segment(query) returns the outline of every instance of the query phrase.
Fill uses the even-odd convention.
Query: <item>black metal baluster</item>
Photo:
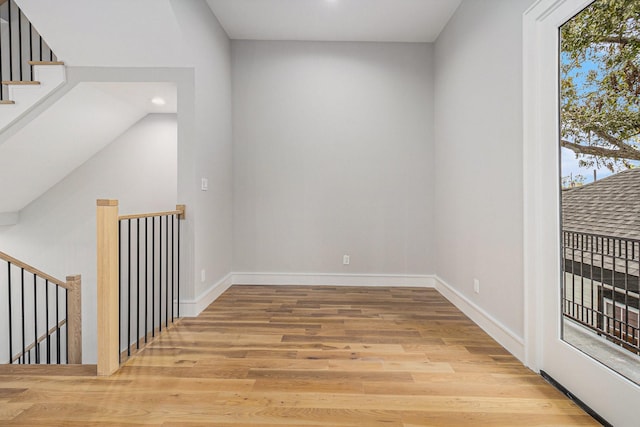
[[[585,237],[582,233],[579,238],[580,246],[580,255],[581,259],[580,276],[580,290],[581,294],[580,309],[580,321],[583,322],[585,321],[584,316],[585,318],[584,297],[584,264],[585,242]]]
[[[165,278],[165,324],[168,328],[169,308],[169,247],[169,216],[165,216]]]
[[[625,240],[625,264],[624,287],[625,292],[624,299],[625,303],[624,322],[624,328],[625,342],[628,335],[629,318],[628,315],[629,314],[628,285],[629,257],[628,248],[628,242],[629,241]]]
[[[21,82],[23,79],[23,54],[22,31],[22,12],[18,7],[18,49],[19,71],[19,77]]]
[[[34,299],[34,342],[36,345],[34,346],[35,354],[35,363],[38,364],[40,360],[37,344],[38,343],[37,324],[37,276],[34,272],[33,277]]]
[[[155,337],[155,216],[152,219],[152,251],[151,255],[152,261],[152,269],[151,267],[152,275],[151,285],[152,289],[152,299],[151,303],[152,307],[152,337]]]
[[[178,320],[180,317],[180,219],[178,219],[178,266],[177,277],[178,285],[177,283],[178,289],[178,297],[176,302],[178,311]]]
[[[29,21],[29,61],[33,61],[33,37],[32,32],[33,34],[33,28],[32,23]],[[29,64],[30,65],[29,70],[30,68],[30,80],[35,80],[34,78],[33,69],[33,65]]]
[[[136,270],[137,282],[136,290],[137,294],[136,303],[136,348],[139,349],[140,337],[140,327],[139,329],[140,321],[140,262],[140,220],[138,217],[136,220],[136,256],[137,266]]]
[[[11,263],[9,262],[7,263],[8,283],[8,297],[9,319],[8,323],[9,327],[9,364],[13,364],[13,345],[12,340],[13,342],[12,317],[12,288],[11,267]]]
[[[118,225],[118,269],[119,267],[118,276],[118,290],[119,288],[118,297],[119,297],[118,306],[118,353],[119,363],[122,363],[121,356],[122,358],[122,353],[121,349],[122,343],[122,282],[122,240],[121,236],[122,232],[122,221],[119,220]]]
[[[590,298],[590,305],[588,309],[588,319],[589,325],[593,326],[593,305],[594,295],[593,295],[595,287],[594,284],[594,258],[593,235],[590,235],[589,238],[590,263],[590,292],[589,290]]]
[[[50,338],[49,315],[49,281],[45,279],[45,292],[46,306],[45,310],[46,320],[46,338],[47,364],[50,364],[51,349],[50,344]]]
[[[148,216],[145,220],[145,263],[144,261],[145,279],[144,281],[145,285],[145,290],[144,294],[145,302],[144,308],[145,322],[145,343],[147,343],[148,337]]]
[[[24,274],[24,268],[21,268],[21,288],[22,296],[21,294],[22,310],[21,312],[22,316],[22,351],[23,365],[25,361],[25,351],[26,353],[25,344],[25,300],[24,302],[25,297]]]
[[[69,335],[68,324],[69,320],[68,311],[68,289],[64,289],[65,297],[65,317],[66,321],[65,326],[65,343],[66,349],[65,353],[66,359],[66,364],[69,364]]]
[[[61,353],[60,349],[61,345],[60,332],[59,307],[59,286],[56,285],[56,355],[57,359],[56,360],[56,364],[60,364],[61,360]]]
[[[593,235],[592,242],[592,261],[591,259],[593,273],[591,280],[592,285],[591,294],[592,302],[591,300],[592,316],[592,326],[597,328],[598,318],[598,312],[597,299],[598,287],[596,283],[597,273],[596,259],[600,252],[598,237]]]
[[[640,327],[640,312],[639,312],[636,319],[636,326],[631,326],[631,340],[632,344],[636,346],[636,354],[640,354],[640,337],[638,334],[638,327]],[[640,259],[636,259],[636,245],[638,245],[638,257],[640,257],[640,242],[633,242],[633,249],[631,257],[636,264],[636,268],[640,269]],[[636,300],[638,304],[637,305],[638,310],[640,310],[640,273],[639,276],[636,280],[636,293],[639,294]],[[627,306],[627,310],[629,309]]]
[[[570,236],[571,254],[572,263],[571,286],[571,302],[570,306],[571,310],[570,316],[575,317],[575,267],[574,269],[576,259],[575,254],[575,234],[571,232]]]
[[[605,285],[606,281],[605,274],[605,257],[610,257],[609,250],[609,239],[603,236],[602,239],[602,252],[603,254],[601,262],[602,279],[601,296],[601,301],[600,299],[603,314],[602,318],[603,322],[603,330],[608,330],[609,321],[608,317],[606,313],[605,300]]]
[[[613,328],[613,334],[615,337],[616,331],[616,303],[615,305],[616,300],[615,296],[616,292],[616,284],[615,280],[616,266],[616,242],[614,239],[613,246],[612,272],[612,306]]]
[[[12,39],[13,35],[12,26],[12,6],[13,0],[8,0],[8,32],[9,50],[8,54],[9,60],[9,81],[13,81],[13,44]]]
[[[172,324],[174,321],[174,298],[175,294],[174,281],[175,272],[174,268],[175,248],[175,232],[174,227],[175,219],[175,215],[173,215],[169,218],[171,218],[171,274],[171,318]]]
[[[131,220],[127,220],[128,230],[128,242],[127,257],[128,261],[127,270],[127,275],[128,279],[127,284],[128,291],[127,304],[127,355],[129,358],[131,354],[131,342],[130,338],[131,332],[131,291],[132,273],[131,264],[132,260],[131,258],[132,254],[131,247]]]
[[[163,249],[162,242],[162,218],[160,215],[159,220],[159,275],[159,305],[158,309],[159,313],[159,332],[163,331],[162,330],[162,247]]]

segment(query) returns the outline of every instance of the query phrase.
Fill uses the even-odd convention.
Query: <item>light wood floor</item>
[[[392,426],[532,426],[597,425],[592,419],[535,374],[525,368],[434,290],[399,288],[273,287],[234,286],[196,319],[186,319],[128,363],[112,378],[60,376],[52,377],[0,376],[0,426],[124,426],[143,425],[192,427],[285,426]]]

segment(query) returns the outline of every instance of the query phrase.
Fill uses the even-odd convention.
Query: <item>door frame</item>
[[[559,72],[558,67],[559,27],[593,1],[591,0],[538,0],[523,14],[523,123],[524,235],[525,333],[525,364],[536,372],[543,370],[604,418],[615,425],[626,425],[637,416],[637,404],[640,400],[640,387],[606,367],[562,340],[561,336],[560,293],[561,268],[560,255],[560,176],[559,166],[560,150],[558,143],[559,133]]]

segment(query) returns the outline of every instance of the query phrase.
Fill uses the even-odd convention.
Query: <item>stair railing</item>
[[[1,320],[3,341],[7,343],[6,349],[0,356],[3,363],[14,364],[82,364],[81,276],[68,276],[64,282],[0,251],[0,290],[3,294],[0,298],[0,313],[7,313],[5,320]]]
[[[117,200],[97,200],[98,306],[98,376],[112,375],[131,356],[142,349],[164,330],[168,329],[180,315],[179,311],[180,291],[180,221],[185,219],[185,205],[177,205],[175,211],[119,216]]]
[[[0,104],[13,104],[8,95],[8,85],[36,85],[40,83],[35,80],[33,65],[55,65],[62,64],[49,46],[13,0],[0,0]]]

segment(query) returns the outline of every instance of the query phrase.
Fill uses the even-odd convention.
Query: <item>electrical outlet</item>
[[[350,263],[350,256],[348,255],[344,255],[343,258],[343,265],[349,265]]]
[[[201,272],[201,282],[205,282],[206,278],[206,273],[205,269],[202,269]]]
[[[208,189],[208,179],[206,178],[202,178],[201,181],[201,190],[203,191],[207,191]]]
[[[480,284],[479,279],[474,279],[473,284],[474,292],[478,294],[480,293]]]

